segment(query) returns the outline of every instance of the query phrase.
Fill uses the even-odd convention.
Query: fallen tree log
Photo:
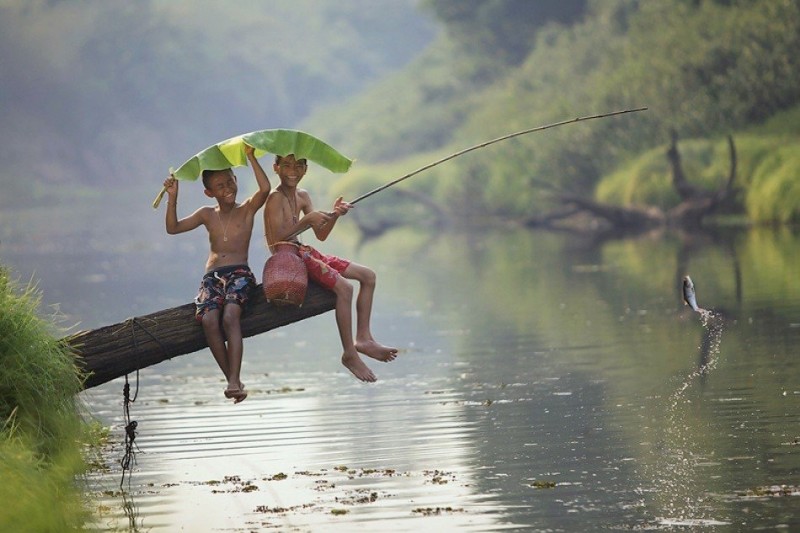
[[[78,366],[86,373],[85,388],[94,387],[130,373],[181,355],[192,353],[207,347],[206,341],[201,325],[194,319],[195,307],[194,302],[143,316],[130,318],[123,322],[88,331],[81,331],[63,339],[76,354]],[[260,284],[254,292],[242,317],[241,323],[243,337],[249,337],[332,310],[335,306],[335,294],[313,283],[309,283],[304,303],[301,307],[275,305],[266,301]]]
[[[617,231],[633,231],[638,233],[661,227],[669,227],[685,229],[695,229],[701,227],[704,219],[730,203],[736,193],[735,182],[737,171],[737,153],[732,135],[727,136],[730,162],[730,170],[726,181],[715,191],[708,191],[693,185],[688,181],[682,165],[682,161],[677,145],[678,137],[674,129],[671,133],[671,143],[666,153],[672,176],[672,185],[681,200],[679,204],[667,210],[654,206],[625,206],[602,203],[590,198],[563,192],[556,193],[556,197],[562,204],[574,207],[604,221]]]

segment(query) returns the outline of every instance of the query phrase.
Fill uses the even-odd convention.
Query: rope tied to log
[[[130,385],[127,373],[125,376],[125,383],[123,387],[123,410],[125,425],[125,451],[120,463],[122,467],[122,478],[120,484],[121,489],[123,485],[126,471],[132,472],[132,464],[135,464],[135,454],[139,447],[135,444],[136,432],[139,423],[135,420],[131,420],[130,409],[130,405],[136,401],[139,391],[139,373],[140,367],[138,359],[139,345],[136,336],[136,328],[137,326],[154,341],[167,353],[166,348],[157,337],[144,326],[137,317],[127,319],[123,326],[130,323],[130,327],[135,360],[136,374],[136,386],[133,398],[130,395]],[[128,477],[130,484],[130,474]]]
[[[131,464],[135,462],[135,455],[136,451],[134,450],[136,434],[136,430],[138,426],[138,422],[130,419],[130,404],[133,403],[138,395],[139,381],[139,371],[137,368],[136,375],[136,391],[133,399],[130,398],[130,385],[128,381],[128,374],[125,375],[125,383],[123,389],[123,406],[125,422],[125,452],[121,460],[122,472],[122,478],[120,484],[121,489],[123,485],[126,471],[131,471]],[[130,484],[130,474],[128,478]],[[139,446],[136,446],[137,451]]]
[[[122,473],[120,487],[121,489],[123,485],[126,471],[131,471],[132,463],[135,463],[135,455],[136,451],[134,450],[136,434],[136,429],[138,426],[138,422],[134,420],[132,422],[130,415],[130,405],[135,402],[138,396],[139,388],[138,344],[135,329],[138,322],[135,317],[125,322],[130,322],[131,328],[132,341],[134,346],[134,356],[137,357],[136,368],[136,387],[133,399],[130,396],[130,385],[127,372],[125,375],[125,382],[123,388],[123,412],[125,424],[125,451],[120,463],[122,468]],[[128,478],[130,484],[130,474]],[[139,324],[140,327],[145,328]]]

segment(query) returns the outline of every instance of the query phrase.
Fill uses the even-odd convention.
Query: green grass
[[[742,191],[737,200],[740,213],[749,223],[795,223],[800,221],[800,137],[786,133],[785,122],[777,119],[774,123],[778,131],[771,133],[761,126],[756,133],[733,134],[737,155],[736,186]],[[603,178],[596,188],[596,196],[600,201],[623,205],[653,205],[667,209],[677,204],[679,199],[671,183],[671,172],[665,155],[667,147],[665,145],[642,154],[623,167]],[[712,139],[686,139],[678,144],[685,173],[690,183],[708,190],[716,190],[724,184],[730,170],[730,162],[726,138]]]
[[[81,451],[87,435],[86,426],[75,394],[81,390],[81,380],[68,347],[51,334],[54,324],[38,317],[40,297],[34,286],[21,287],[9,277],[7,270],[0,266],[0,391],[0,499],[0,531],[29,532],[56,532],[81,530],[87,515],[76,479],[86,468]]]

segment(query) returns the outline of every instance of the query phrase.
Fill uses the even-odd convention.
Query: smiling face
[[[305,159],[296,160],[293,154],[281,158],[273,165],[273,169],[279,177],[283,185],[289,187],[296,187],[305,174],[307,168],[307,164]]]
[[[236,200],[236,195],[238,190],[236,178],[231,169],[216,171],[204,178],[204,183],[206,184],[205,193],[208,197],[216,199],[220,205],[227,204],[234,204]]]

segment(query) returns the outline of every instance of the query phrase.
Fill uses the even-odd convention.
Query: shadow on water
[[[800,364],[794,356],[800,337],[800,288],[796,273],[800,238],[790,232],[758,230],[594,240],[571,235],[524,231],[442,232],[396,229],[361,244],[348,241],[344,223],[339,239],[326,241],[324,249],[373,267],[379,275],[372,327],[380,341],[401,347],[401,356],[391,364],[373,365],[380,382],[369,386],[358,383],[341,368],[334,319],[330,313],[246,340],[243,374],[251,396],[235,407],[222,398],[223,381],[209,354],[200,351],[142,371],[139,397],[130,410],[138,425],[136,465],[119,491],[125,422],[121,379],[82,394],[93,415],[113,427],[114,445],[108,452],[108,470],[90,475],[88,485],[97,507],[97,529],[135,531],[276,529],[304,531],[370,529],[413,531],[422,529],[571,531],[591,529],[752,528],[800,527],[800,500],[763,487],[798,485],[800,428]],[[111,232],[48,248],[42,240],[11,239],[0,257],[24,276],[41,273],[46,305],[61,303],[83,327],[96,327],[192,300],[206,244],[200,234],[179,240],[164,235],[132,244]],[[697,284],[698,299],[713,311],[700,315],[680,304],[679,280],[689,272]],[[263,251],[253,251],[251,264],[263,261]]]

